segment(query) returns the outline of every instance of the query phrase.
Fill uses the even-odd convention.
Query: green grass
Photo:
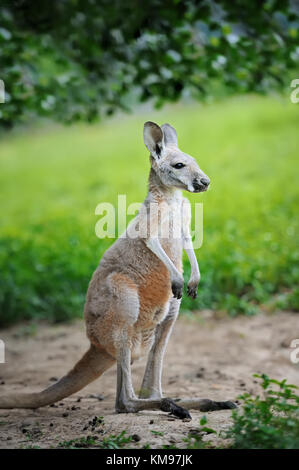
[[[262,302],[283,287],[292,288],[298,283],[299,271],[298,265],[299,253],[296,237],[298,222],[296,215],[299,199],[297,179],[298,129],[298,105],[290,104],[288,98],[275,99],[252,96],[232,99],[211,105],[177,105],[158,112],[137,113],[133,116],[120,117],[95,126],[51,127],[24,131],[20,134],[8,135],[0,141],[1,224],[0,229],[0,324],[4,325],[23,319],[44,318],[58,322],[81,315],[88,282],[102,255],[113,240],[101,240],[96,237],[94,228],[99,217],[94,214],[97,203],[104,201],[116,203],[118,194],[127,194],[127,204],[144,199],[149,168],[148,155],[142,141],[142,128],[145,120],[155,120],[160,123],[169,122],[178,129],[180,148],[195,157],[212,182],[210,190],[202,195],[188,195],[191,201],[204,203],[204,244],[197,252],[202,278],[197,301],[183,298],[183,308],[219,308],[227,310],[233,315],[240,313],[254,314],[256,302]],[[188,278],[189,266],[185,261],[185,273]]]
[[[265,375],[254,375],[262,380],[261,386],[264,392],[254,398],[248,392],[239,397],[242,402],[242,408],[232,411],[233,423],[226,436],[232,439],[232,443],[231,447],[237,449],[299,449],[299,396],[296,392],[297,387],[291,384],[287,384],[286,380],[279,381],[272,379]]]

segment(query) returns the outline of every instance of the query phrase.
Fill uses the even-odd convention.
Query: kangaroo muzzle
[[[194,178],[192,182],[192,183],[194,190],[193,192],[197,192],[196,193],[205,191],[208,189],[210,182],[210,180],[207,176],[199,178]]]

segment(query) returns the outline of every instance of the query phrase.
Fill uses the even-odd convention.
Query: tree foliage
[[[140,102],[153,98],[156,105],[160,106],[166,101],[175,101],[184,93],[202,99],[213,93],[212,83],[219,83],[228,90],[235,92],[259,91],[264,92],[283,86],[289,69],[297,66],[299,55],[298,39],[299,35],[298,2],[283,0],[245,1],[177,0],[58,0],[47,1],[13,0],[0,3],[0,77],[6,84],[6,104],[0,106],[0,126],[7,127],[36,115],[44,115],[66,122],[81,120],[91,121],[103,114],[111,114],[119,109],[126,109],[131,101],[127,98],[132,91]]]

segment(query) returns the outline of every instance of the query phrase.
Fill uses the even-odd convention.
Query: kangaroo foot
[[[121,403],[117,403],[116,408],[116,413],[135,413],[139,411],[144,410],[152,409],[161,410],[169,413],[181,419],[187,418],[192,419],[187,409],[185,409],[176,403],[172,400],[168,398],[162,399],[129,399]]]
[[[214,401],[209,399],[185,398],[180,399],[174,399],[173,401],[177,404],[188,409],[192,409],[199,410],[204,412],[228,409],[233,409],[237,408],[237,405],[231,401]]]
[[[175,401],[169,398],[165,398],[161,400],[161,404],[160,408],[162,411],[169,412],[170,414],[175,416],[181,419],[192,419],[192,418],[188,410],[176,404]]]
[[[136,413],[139,411],[151,409],[161,410],[169,413],[181,419],[192,419],[188,409],[192,409],[199,410],[204,412],[228,409],[233,409],[237,407],[235,403],[228,401],[221,402],[208,399],[190,399],[186,398],[180,399],[172,399],[168,398],[160,399],[141,399],[133,398],[120,403],[119,401],[116,406],[116,413]]]

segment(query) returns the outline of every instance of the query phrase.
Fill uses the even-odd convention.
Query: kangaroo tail
[[[89,349],[69,373],[62,378],[56,383],[40,392],[34,393],[18,393],[0,397],[0,409],[19,408],[29,408],[33,409],[52,404],[77,392],[100,376],[115,363],[115,359],[104,350],[91,345]]]

